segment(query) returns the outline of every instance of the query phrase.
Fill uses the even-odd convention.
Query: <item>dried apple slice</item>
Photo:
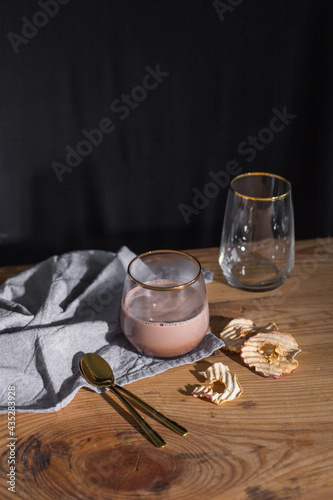
[[[292,335],[275,330],[255,334],[244,342],[241,348],[241,356],[245,364],[254,368],[256,372],[266,377],[280,378],[293,372],[298,366],[298,362],[294,358],[297,353],[301,351],[295,339]]]
[[[211,385],[205,386],[203,385],[195,387],[191,394],[193,397],[205,397],[209,399],[214,403],[218,405],[239,398],[243,391],[239,383],[238,383],[236,374],[230,372],[228,367],[219,362],[212,365],[204,372],[199,372],[203,377],[211,383],[220,382],[223,384],[224,388],[223,392],[217,392]]]
[[[239,353],[241,346],[246,338],[256,330],[256,326],[252,320],[243,318],[235,318],[229,322],[220,334],[220,338],[224,341],[225,345],[222,349],[223,349]]]

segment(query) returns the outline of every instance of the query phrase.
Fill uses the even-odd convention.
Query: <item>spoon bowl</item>
[[[114,384],[114,375],[111,366],[100,356],[96,354],[92,353],[87,353],[81,358],[79,366],[80,368],[81,374],[87,375],[92,384],[101,387],[108,387]]]

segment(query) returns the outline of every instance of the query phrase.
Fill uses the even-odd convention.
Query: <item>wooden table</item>
[[[236,500],[333,499],[333,393],[333,239],[297,242],[296,263],[291,276],[279,289],[264,293],[251,293],[234,289],[227,285],[217,263],[218,249],[192,250],[204,266],[214,271],[214,282],[208,286],[212,331],[218,334],[227,319],[238,317],[250,318],[260,325],[274,320],[282,330],[294,335],[303,351],[297,355],[300,365],[294,374],[278,380],[263,378],[244,366],[237,354],[218,351],[210,358],[191,365],[174,368],[160,375],[131,384],[129,388],[147,401],[188,428],[190,433],[185,437],[180,437],[151,418],[146,417],[168,442],[164,449],[155,448],[145,437],[131,416],[113,399],[82,388],[68,406],[59,412],[48,414],[19,413],[16,417],[17,446],[16,495],[20,500],[92,499],[226,499]],[[237,375],[244,392],[239,400],[217,406],[206,400],[190,397],[187,390],[199,383],[198,372],[217,360],[227,364]],[[8,471],[7,415],[1,415],[0,466],[1,470],[0,495],[1,499],[14,498],[8,491],[5,476]],[[22,270],[18,268],[2,268],[0,275],[2,280]]]

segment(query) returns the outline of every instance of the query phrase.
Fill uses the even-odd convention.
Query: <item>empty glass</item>
[[[290,182],[279,176],[267,173],[255,172],[240,175],[232,180],[229,190],[224,218],[219,259],[220,266],[229,284],[238,288],[255,291],[266,291],[276,288],[282,284],[291,271],[294,261],[294,223],[293,208]]]

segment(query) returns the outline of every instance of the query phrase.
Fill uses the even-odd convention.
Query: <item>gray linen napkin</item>
[[[101,392],[86,382],[79,373],[78,362],[85,352],[95,352],[104,357],[111,365],[114,371],[116,383],[123,385],[164,371],[175,366],[191,363],[210,355],[225,344],[208,331],[200,345],[189,354],[179,357],[165,359],[141,355],[132,347],[123,334],[119,324],[119,316],[124,277],[129,263],[135,255],[126,247],[122,247],[117,254],[94,250],[73,252],[49,258],[30,269],[6,281],[0,288],[0,413],[7,411],[8,387],[14,385],[16,410],[27,412],[47,412],[56,411],[67,405],[74,397],[79,388],[85,386]],[[206,270],[205,280],[212,281],[212,273]]]

